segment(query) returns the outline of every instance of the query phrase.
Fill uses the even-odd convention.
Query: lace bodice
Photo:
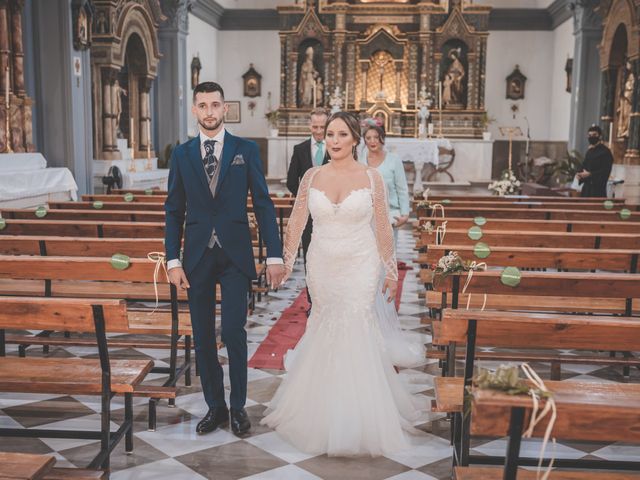
[[[380,174],[372,168],[367,169],[371,187],[352,190],[345,199],[338,203],[332,203],[324,192],[311,186],[314,177],[321,167],[315,167],[307,171],[301,182],[286,233],[284,247],[284,257],[285,267],[291,272],[296,258],[300,240],[310,213],[314,223],[314,236],[318,235],[325,239],[335,239],[338,246],[341,241],[356,240],[368,235],[374,235],[379,257],[384,267],[386,278],[393,280],[398,278],[392,229],[389,219],[387,198],[384,182]]]

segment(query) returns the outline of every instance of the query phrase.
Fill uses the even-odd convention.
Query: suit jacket
[[[612,170],[613,160],[613,155],[607,146],[602,143],[588,149],[583,162],[583,169],[588,171],[592,174],[585,179],[581,194],[582,197],[607,197],[607,183]]]
[[[305,173],[313,166],[311,155],[311,140],[307,138],[307,140],[294,146],[293,152],[287,176],[287,187],[292,194],[296,197],[299,188],[300,182]]]
[[[251,235],[248,224],[247,209],[247,195],[251,192],[254,210],[262,237],[266,245],[268,257],[282,257],[282,252],[274,206],[270,198],[257,145],[253,142],[230,134],[226,132],[219,166],[220,172],[215,197],[212,196],[201,155],[199,135],[176,147],[172,154],[168,185],[168,193],[165,205],[165,244],[167,261],[179,258],[181,241],[184,232],[184,243],[183,266],[187,274],[193,271],[206,249],[214,227],[220,244],[235,266],[250,278],[256,278]]]

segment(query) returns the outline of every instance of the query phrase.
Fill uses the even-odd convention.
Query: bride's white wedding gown
[[[313,236],[307,256],[307,283],[313,303],[305,334],[296,347],[286,358],[287,375],[276,393],[262,422],[273,428],[283,437],[302,451],[316,454],[343,455],[379,455],[391,453],[409,447],[409,441],[406,435],[422,410],[426,409],[426,402],[408,393],[393,366],[390,349],[381,333],[378,308],[382,274],[397,281],[397,268],[394,250],[392,228],[388,221],[386,195],[382,178],[374,169],[368,169],[371,187],[354,190],[341,203],[333,204],[323,192],[310,186],[320,166],[307,171],[302,181],[288,227],[284,251],[285,264],[290,270],[295,260],[301,235],[310,212],[313,219]]]

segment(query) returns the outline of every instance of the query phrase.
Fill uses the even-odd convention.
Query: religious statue
[[[378,94],[375,96],[377,97],[384,92],[384,77],[386,66],[390,59],[390,57],[386,52],[382,51],[377,51],[373,56],[373,64],[377,67],[379,78]]]
[[[320,106],[324,105],[323,94],[324,96],[324,85],[323,85],[321,77],[317,76],[316,79],[316,87],[317,105],[321,105]]]
[[[122,111],[122,96],[128,96],[128,92],[120,86],[118,79],[116,79],[114,85],[114,93],[116,102],[115,105],[115,109],[114,113],[116,117],[116,134],[118,138],[123,138],[122,132],[120,128],[120,122]]]
[[[464,106],[464,96],[465,90],[463,81],[466,75],[464,67],[460,60],[461,54],[461,48],[454,48],[449,51],[448,57],[451,61],[443,79],[443,86],[446,91],[448,82],[450,86],[449,98],[448,102],[443,91],[443,102],[447,107],[458,106]]]
[[[635,77],[632,71],[630,62],[627,62],[626,67],[627,74],[622,91],[619,98],[619,105],[617,111],[618,117],[617,138],[629,138],[629,131],[632,107],[632,97],[635,84]]]
[[[331,107],[331,114],[338,112],[342,110],[343,100],[342,95],[340,91],[340,87],[336,86],[332,95],[330,96],[329,103]]]
[[[416,108],[418,109],[419,125],[419,137],[423,138],[426,133],[427,127],[426,128],[427,121],[430,116],[429,108],[432,104],[431,96],[427,93],[425,85],[422,85],[418,96],[418,100],[416,103]]]
[[[453,80],[451,75],[446,73],[444,79],[442,86],[442,104],[446,107],[453,103],[452,92],[452,86]]]
[[[103,11],[99,11],[96,21],[96,28],[97,34],[106,34],[108,30],[107,20],[105,16],[105,12]]]
[[[322,84],[319,80],[320,74],[315,68],[313,60],[314,54],[314,49],[310,45],[305,52],[306,57],[301,67],[299,76],[298,91],[300,102],[300,107],[313,106],[314,102],[314,87],[317,91],[319,85],[321,89]],[[315,94],[318,101],[321,101],[322,96],[320,92],[316,91]]]

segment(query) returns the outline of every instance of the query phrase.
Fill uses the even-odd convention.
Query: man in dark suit
[[[588,131],[588,136],[589,146],[583,162],[582,170],[576,174],[580,183],[583,183],[581,194],[582,197],[607,197],[607,183],[612,170],[613,158],[611,151],[602,141],[602,131],[600,127],[596,125],[592,125]]]
[[[294,196],[297,196],[300,182],[305,173],[311,168],[326,163],[326,145],[324,141],[325,133],[325,127],[328,116],[325,110],[321,109],[315,109],[310,114],[310,125],[311,137],[308,139],[294,146],[293,152],[287,176],[287,187]],[[312,229],[312,221],[310,217],[301,239],[305,262],[307,253],[311,239]],[[307,288],[307,299],[311,305],[311,299]]]
[[[227,109],[222,88],[214,82],[203,82],[194,89],[192,111],[199,124],[199,135],[175,148],[172,155],[165,209],[166,215],[165,240],[167,267],[171,283],[187,291],[197,359],[203,392],[210,411],[196,427],[198,434],[208,433],[231,422],[232,430],[239,435],[246,433],[251,425],[245,409],[247,382],[247,336],[244,328],[247,315],[247,298],[251,282],[256,276],[251,236],[247,215],[247,195],[250,191],[259,227],[267,248],[267,282],[273,286],[279,286],[284,276],[281,247],[274,207],[271,201],[262,169],[257,144],[232,135],[224,130],[223,117]],[[217,282],[221,285],[222,339],[228,350],[231,391],[229,412],[225,400],[222,368],[218,360],[214,318],[214,293]],[[180,261],[180,248],[184,231],[184,254]]]

